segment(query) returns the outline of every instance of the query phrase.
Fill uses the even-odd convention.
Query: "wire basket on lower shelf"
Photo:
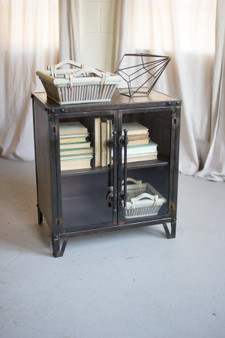
[[[135,184],[127,184],[127,196],[126,207],[124,207],[124,218],[132,218],[157,215],[159,211],[162,206],[167,200],[155,189],[148,183],[142,183],[142,180],[137,181],[131,178],[127,178],[127,182],[132,182]]]
[[[37,71],[36,73],[39,77],[46,91],[48,97],[52,99],[59,104],[70,104],[94,102],[109,102],[120,80],[119,76],[112,73],[101,71],[94,68],[83,65],[74,61],[68,60],[53,66],[48,66],[47,71]],[[71,68],[60,68],[68,64]]]

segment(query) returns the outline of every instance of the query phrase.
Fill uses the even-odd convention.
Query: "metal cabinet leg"
[[[39,206],[37,204],[38,214],[38,224],[41,224],[43,221],[43,215],[41,211],[40,210]]]
[[[68,239],[69,238],[64,238],[61,248],[60,247],[60,240],[59,236],[53,235],[52,233],[51,238],[52,236],[52,240],[53,256],[56,257],[62,257],[64,253]]]
[[[173,238],[177,237],[176,236],[176,222],[175,220],[171,222],[171,231],[169,231],[169,229],[167,225],[167,223],[163,223],[163,226],[166,233],[166,235],[168,239]]]

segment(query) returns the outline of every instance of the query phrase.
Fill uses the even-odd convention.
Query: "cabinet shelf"
[[[61,171],[61,176],[66,177],[66,176],[83,175],[97,174],[102,173],[108,172],[112,169],[109,167],[97,167],[93,168],[89,168],[79,169],[75,170]]]
[[[108,167],[104,167],[88,168],[75,170],[61,171],[61,176],[66,177],[66,176],[83,175],[92,175],[107,172],[111,171],[112,167],[110,166],[106,166]],[[169,162],[168,163],[168,159],[161,157],[158,159],[149,161],[133,162],[127,164],[127,168],[129,169],[136,168],[134,169],[140,168],[151,167],[155,167],[159,166],[159,167],[163,166],[167,166]]]
[[[128,228],[134,228],[146,226],[150,226],[156,224],[162,223],[166,223],[171,221],[170,217],[157,216],[153,217],[153,216],[149,218],[135,219],[131,220],[133,221],[127,221],[123,224],[119,225],[113,223],[107,224],[97,224],[92,227],[88,226],[70,226],[64,230],[63,234],[62,235],[66,237],[71,237],[83,235],[87,235],[104,232],[124,230]]]
[[[127,168],[129,169],[136,168],[134,169],[148,167],[150,168],[151,167],[163,166],[167,166],[169,162],[168,162],[169,160],[165,157],[159,157],[158,159],[149,161],[133,162],[127,164]]]

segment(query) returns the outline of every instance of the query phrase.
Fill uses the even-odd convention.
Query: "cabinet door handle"
[[[124,208],[126,208],[127,196],[127,148],[128,140],[127,131],[128,130],[124,129]]]
[[[117,131],[114,130],[113,133],[113,211],[115,215],[117,212]]]

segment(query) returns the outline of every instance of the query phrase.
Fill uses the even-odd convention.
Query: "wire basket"
[[[127,184],[127,196],[126,207],[124,207],[124,218],[132,218],[148,216],[158,215],[159,211],[162,206],[167,200],[155,189],[148,183],[144,183],[140,180],[138,181],[128,177],[127,182],[131,182],[135,184]]]
[[[53,66],[48,66],[46,71],[37,71],[36,73],[39,77],[46,91],[48,97],[52,99],[60,105],[67,104],[85,103],[92,102],[109,102],[118,84],[121,80],[119,76],[112,73],[101,71],[91,67],[86,66],[71,60],[67,60]],[[68,64],[71,68],[60,68]]]

